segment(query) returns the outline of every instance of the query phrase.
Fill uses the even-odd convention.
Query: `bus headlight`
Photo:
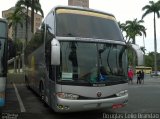
[[[121,91],[118,93],[115,94],[119,97],[120,97],[128,94],[128,90],[123,90],[125,91]]]
[[[77,95],[68,93],[64,93],[61,92],[56,94],[59,98],[67,99],[76,100],[80,97]]]

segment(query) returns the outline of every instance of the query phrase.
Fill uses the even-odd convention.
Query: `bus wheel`
[[[40,84],[40,89],[39,87],[40,91],[40,97],[43,102],[44,102],[44,88],[42,82]]]

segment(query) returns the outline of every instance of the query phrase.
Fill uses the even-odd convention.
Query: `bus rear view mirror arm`
[[[54,38],[51,42],[51,65],[60,65],[60,44],[58,40]]]
[[[144,65],[144,55],[142,51],[138,45],[134,44],[130,44],[131,47],[133,51],[135,51],[137,58],[137,65]]]

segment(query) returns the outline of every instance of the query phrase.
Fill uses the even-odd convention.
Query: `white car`
[[[150,75],[152,76],[150,77],[154,76],[160,76],[160,71],[157,71],[157,75],[156,75],[155,71],[152,71]]]

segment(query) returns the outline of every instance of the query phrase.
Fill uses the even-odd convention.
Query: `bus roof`
[[[55,11],[57,9],[71,9],[78,10],[87,11],[100,13],[105,14],[111,16],[115,18],[116,17],[112,14],[104,12],[97,10],[89,8],[82,7],[74,6],[57,6],[53,8],[52,8],[50,12],[48,13]]]
[[[3,18],[0,18],[0,21],[6,22],[7,24],[7,20]]]

